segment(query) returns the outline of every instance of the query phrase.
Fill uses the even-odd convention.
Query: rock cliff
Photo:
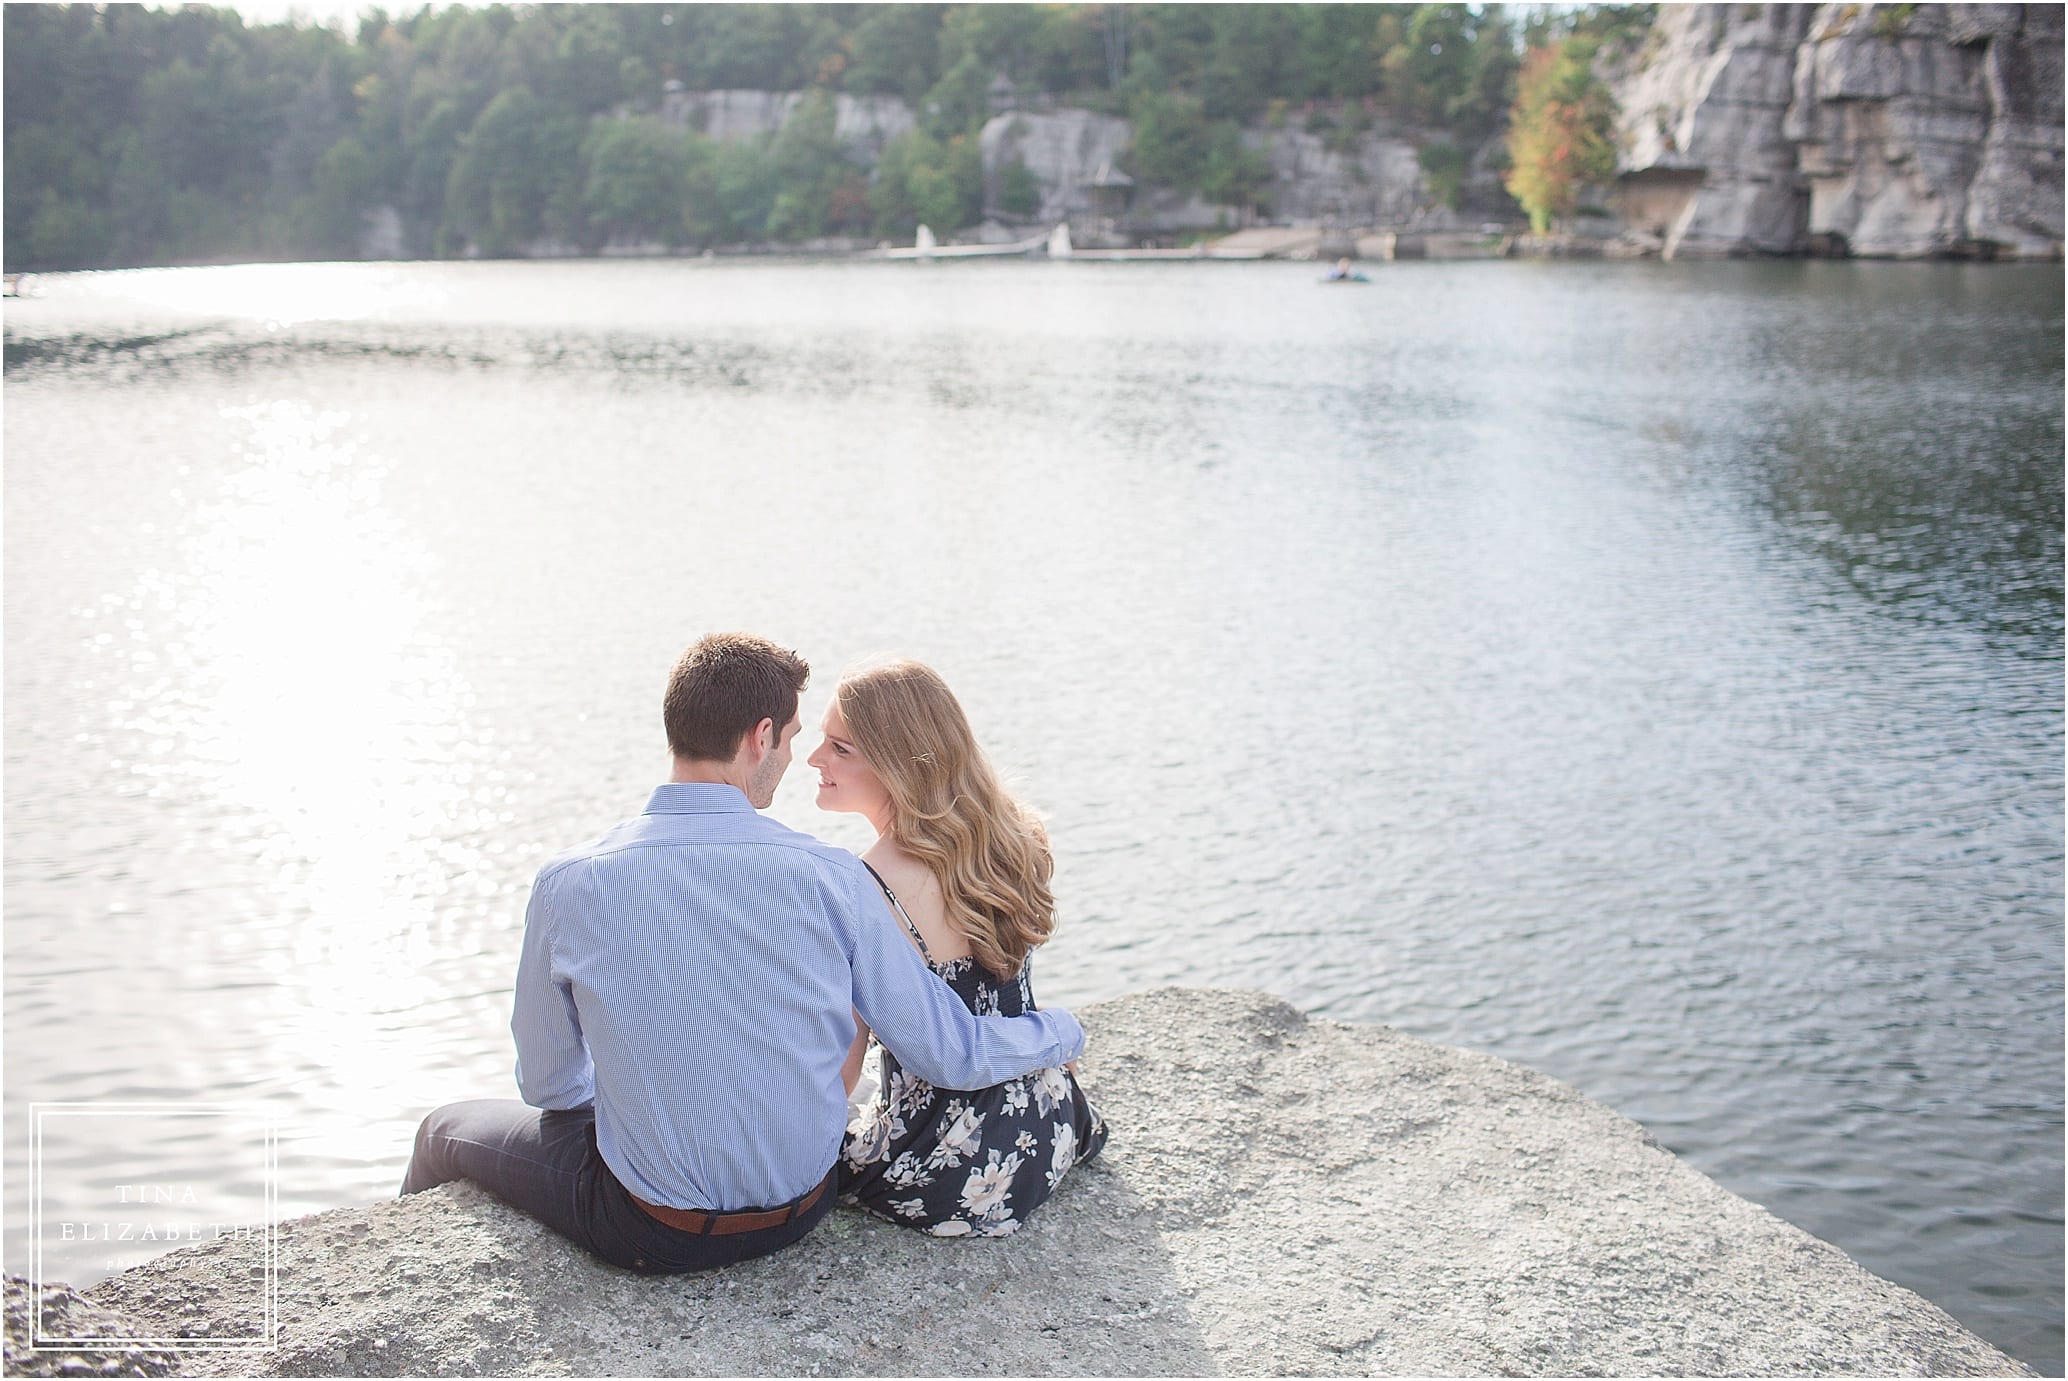
[[[657,118],[671,127],[690,129],[719,141],[737,141],[779,132],[806,93],[751,90],[718,90],[701,92],[669,91],[662,99]],[[915,114],[895,96],[853,96],[839,92],[834,96],[836,137],[849,154],[864,165],[874,166],[890,141],[915,126]]]
[[[1613,219],[1585,218],[1575,227],[1578,249],[1681,257],[1818,253],[1887,257],[2060,258],[2063,244],[2063,8],[2057,5],[1842,4],[1663,5],[1643,42],[1601,60],[1617,104],[1620,156]],[[1254,222],[1253,209],[1213,205],[1190,193],[1142,184],[1130,175],[1134,127],[1118,117],[1053,105],[1000,111],[981,130],[986,240],[1011,240],[1064,221],[1081,244],[1120,243],[1187,230],[1231,229]],[[1297,120],[1244,130],[1243,140],[1271,169],[1262,196],[1270,223],[1357,235],[1455,231],[1517,217],[1494,172],[1499,139],[1472,153],[1458,210],[1443,205],[1419,163],[1418,148],[1436,133],[1384,127],[1329,139]],[[672,91],[663,98],[660,119],[726,141],[775,133],[804,97],[795,91]],[[835,96],[836,134],[860,166],[874,166],[889,142],[916,125],[915,113],[895,96]],[[1017,163],[1031,173],[1036,205],[1011,215],[1001,203],[1006,170]],[[1331,118],[1370,118],[1342,109]]]
[[[840,1209],[804,1242],[774,1257],[698,1277],[642,1278],[605,1266],[468,1185],[293,1221],[278,1233],[278,1346],[268,1354],[181,1353],[193,1375],[956,1374],[2026,1375],[1938,1309],[1693,1171],[1627,1119],[1532,1070],[1381,1029],[1311,1019],[1260,993],[1166,989],[1087,1008],[1086,1084],[1114,1127],[1111,1143],[1012,1238],[935,1240]],[[233,1337],[253,1310],[253,1246],[227,1239],[178,1252],[56,1301],[78,1326]],[[102,1365],[153,1372],[160,1357],[23,1352],[19,1332],[28,1297],[10,1283],[8,1372],[90,1375]]]
[[[2051,5],[1710,5],[1664,6],[1640,54],[1610,76],[1620,110],[1619,212],[1627,228],[1669,255],[1820,252],[1882,257],[2059,257],[2063,243],[2062,9]]]

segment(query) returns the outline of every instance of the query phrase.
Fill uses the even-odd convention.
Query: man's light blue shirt
[[[512,1019],[519,1089],[526,1103],[549,1110],[595,1105],[598,1151],[628,1190],[653,1204],[722,1211],[783,1205],[816,1186],[836,1158],[848,1115],[841,1071],[858,1012],[907,1068],[942,1088],[978,1089],[1074,1059],[1083,1049],[1083,1030],[1059,1008],[1014,1018],[976,1017],[931,973],[891,917],[880,892],[858,858],[757,813],[740,790],[721,784],[667,783],[655,790],[644,815],[548,862],[535,881],[527,913]]]

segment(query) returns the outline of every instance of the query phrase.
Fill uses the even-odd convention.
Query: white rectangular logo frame
[[[221,1103],[73,1102],[39,1102],[30,1104],[32,1123],[32,1291],[31,1350],[38,1351],[146,1348],[162,1351],[272,1351],[276,1345],[279,1322],[277,1290],[277,1245],[278,1193],[277,1126],[271,1110],[258,1105]],[[44,1224],[43,1136],[46,1116],[238,1117],[254,1121],[263,1129],[263,1327],[260,1337],[57,1337],[44,1332],[42,1311]]]

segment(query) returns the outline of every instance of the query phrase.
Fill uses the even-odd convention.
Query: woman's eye
[[[846,756],[848,750],[843,746],[836,744],[834,747],[835,755]]]

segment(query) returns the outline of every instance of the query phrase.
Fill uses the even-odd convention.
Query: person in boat
[[[1352,268],[1352,260],[1346,256],[1338,259],[1325,277],[1326,282],[1359,282],[1370,281],[1361,273]]]
[[[877,831],[877,840],[861,855],[913,949],[972,1013],[1010,1015],[1034,1011],[1030,955],[1053,932],[1052,857],[1039,817],[1007,793],[975,739],[960,704],[939,675],[918,662],[898,661],[853,674],[839,684],[824,717],[823,740],[807,760],[820,774],[817,802],[824,810],[861,814]],[[1096,1157],[1106,1141],[1106,1126],[1069,1067],[1054,1067],[982,1087],[946,1083],[908,1066],[893,1041],[883,1043],[878,1089],[850,1126],[840,1167],[840,1197],[886,1219],[941,1236],[1004,1236],[1016,1230],[1075,1166]],[[848,1059],[848,1081],[856,1083],[870,1036],[864,1024]]]
[[[767,1254],[803,1236],[827,1213],[849,1113],[843,1075],[860,1016],[913,1075],[946,1088],[984,1088],[1052,1069],[1083,1051],[1082,1027],[1062,1009],[978,1015],[930,971],[884,903],[872,874],[856,856],[762,817],[789,762],[808,665],[794,653],[749,634],[716,634],[698,641],[678,661],[663,702],[673,775],[653,792],[644,814],[545,864],[532,888],[516,977],[512,1026],[522,1100],[478,1100],[441,1106],[422,1121],[401,1193],[408,1194],[468,1178],[610,1263],[648,1273],[704,1270]]]

